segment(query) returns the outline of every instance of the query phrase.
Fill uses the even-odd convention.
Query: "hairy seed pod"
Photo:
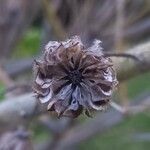
[[[99,40],[95,40],[91,47],[87,48],[82,44],[81,39],[77,36],[72,37],[72,38],[65,41],[58,42],[56,41],[51,41],[46,45],[45,49],[44,54],[41,60],[36,60],[34,66],[35,79],[34,82],[33,89],[41,103],[47,103],[48,110],[57,112],[58,116],[65,116],[76,117],[81,114],[84,110],[87,115],[89,115],[90,110],[101,110],[107,105],[111,98],[113,90],[117,83],[116,75],[113,68],[113,64],[110,58],[107,58],[103,55]]]

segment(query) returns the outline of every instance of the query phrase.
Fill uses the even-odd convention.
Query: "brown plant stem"
[[[136,61],[140,61],[139,62],[141,61],[135,56],[130,54],[124,53],[112,53],[108,52],[110,53],[105,53],[104,56],[107,57],[121,57],[130,58]]]

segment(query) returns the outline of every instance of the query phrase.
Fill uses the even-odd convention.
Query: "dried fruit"
[[[60,42],[55,41],[51,41],[46,45],[44,54],[42,60],[36,60],[34,65],[35,79],[34,83],[33,88],[39,100],[43,103],[48,103],[48,110],[55,111],[57,112],[58,116],[65,116],[76,117],[81,114],[84,109],[86,114],[90,115],[89,113],[91,109],[97,110],[101,110],[105,106],[107,105],[112,95],[113,90],[117,83],[116,76],[115,72],[113,68],[113,64],[111,60],[103,55],[99,40],[95,40],[92,46],[86,49],[78,36],[75,36],[70,39]]]

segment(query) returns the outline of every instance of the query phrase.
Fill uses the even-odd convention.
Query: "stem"
[[[133,59],[136,61],[140,61],[140,59],[134,55],[130,54],[122,53],[105,53],[104,56],[107,57],[123,57]]]

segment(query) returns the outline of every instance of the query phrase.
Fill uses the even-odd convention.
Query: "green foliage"
[[[123,122],[119,125],[109,130],[109,131],[102,135],[100,135],[91,139],[80,145],[80,149],[82,150],[86,150],[87,148],[90,150],[90,149],[95,150],[131,150],[148,150],[150,146],[150,142],[140,142],[133,139],[132,136],[133,135],[140,132],[148,132],[150,128],[150,116],[149,116],[145,113],[143,113],[129,119]]]
[[[50,138],[50,133],[48,133],[46,128],[45,128],[39,124],[32,124],[31,126],[33,133],[33,137],[36,142],[40,142],[46,140],[44,139]]]
[[[5,88],[0,82],[0,102],[3,98],[4,100]]]
[[[140,94],[142,93],[140,92],[149,91],[150,91],[150,72],[149,72],[145,74],[144,74],[130,80],[129,79],[128,86],[128,93],[130,98],[133,98],[139,95]]]
[[[26,57],[35,56],[38,52],[40,44],[40,30],[35,28],[31,28],[33,29],[28,30],[25,34],[22,40],[21,40],[13,54],[13,57],[16,58],[22,58]]]

